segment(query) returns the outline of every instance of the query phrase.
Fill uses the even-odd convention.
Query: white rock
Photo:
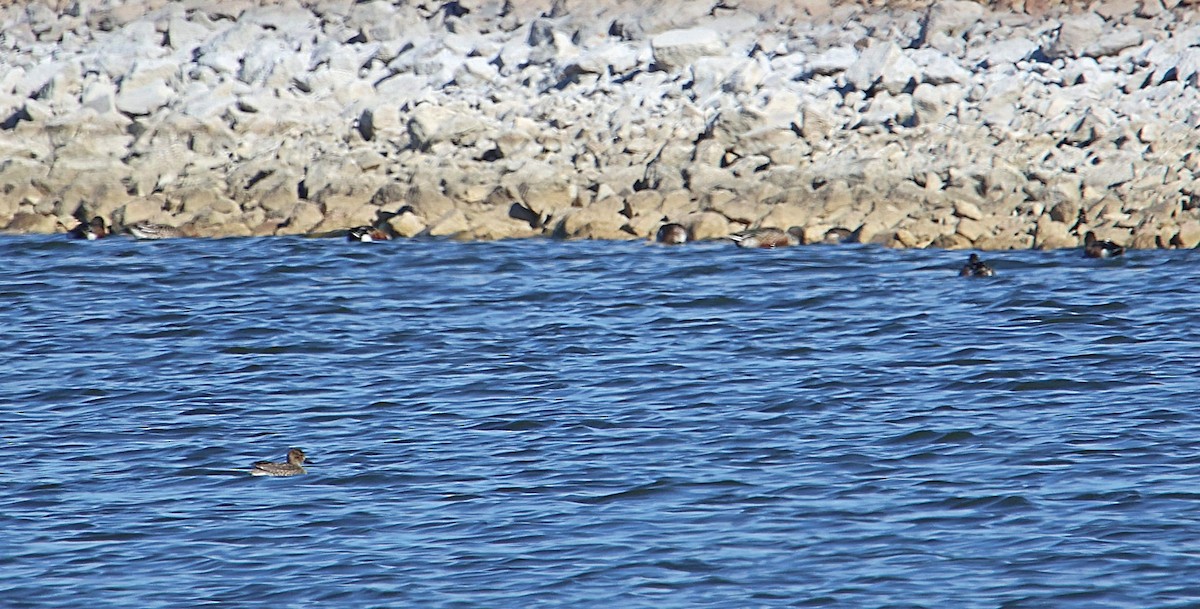
[[[969,83],[972,78],[972,73],[957,62],[940,51],[933,49],[918,49],[911,52],[910,56],[921,71],[923,82],[938,85],[949,83]]]
[[[688,70],[691,74],[692,80],[691,88],[697,100],[703,101],[723,89],[727,81],[740,66],[742,59],[723,57],[701,57],[697,59],[688,66]]]
[[[437,143],[454,139],[483,129],[484,125],[478,116],[478,112],[461,106],[456,108],[438,105],[421,103],[410,113],[409,132],[417,146],[427,147]]]
[[[208,28],[201,24],[192,22],[180,15],[175,15],[169,20],[167,28],[167,36],[170,47],[178,51],[194,49],[204,43],[212,33]]]
[[[447,49],[440,49],[436,53],[418,58],[413,67],[413,72],[418,75],[425,76],[436,86],[440,86],[453,80],[455,74],[466,59]]]
[[[208,41],[196,49],[197,56],[196,63],[210,67],[220,73],[230,75],[236,74],[241,66],[241,59],[247,52],[263,42],[273,38],[267,32],[257,25],[246,22],[239,22],[210,37]]]
[[[242,91],[240,87],[235,87],[233,81],[227,81],[211,88],[199,83],[195,83],[182,93],[183,100],[180,106],[181,112],[186,115],[201,119],[206,119],[221,115],[237,101],[236,94]]]
[[[1028,39],[1014,38],[997,42],[984,46],[977,54],[990,66],[1002,64],[1013,64],[1027,59],[1040,48],[1037,43]]]
[[[601,47],[590,49],[580,54],[574,63],[579,71],[590,73],[604,74],[610,71],[614,74],[623,74],[635,68],[638,64],[637,52],[626,44],[609,44]]]
[[[134,89],[157,83],[163,83],[170,82],[179,72],[179,61],[172,59],[137,59],[131,66],[128,72],[121,78],[120,85],[122,89],[129,88]]]
[[[907,54],[902,51],[888,69],[881,75],[880,84],[884,89],[893,94],[899,94],[909,88],[911,84],[921,82],[923,78],[922,70]]]
[[[1166,10],[1161,0],[1143,0],[1138,6],[1135,13],[1138,17],[1151,18],[1159,16]]]
[[[801,135],[807,140],[820,140],[829,137],[835,130],[841,126],[841,121],[833,110],[813,104],[804,105],[802,112],[802,120]]]
[[[1025,89],[1025,85],[1020,77],[1014,77],[1010,75],[989,73],[987,80],[983,87],[984,93],[982,98],[978,100],[977,107],[987,122],[994,125],[1005,125],[1010,123],[1017,114],[1017,106]]]
[[[375,83],[376,94],[382,98],[402,103],[421,99],[425,97],[431,85],[427,78],[412,74],[400,74]]]
[[[1131,156],[1123,154],[1115,154],[1107,158],[1101,157],[1098,162],[1085,164],[1079,171],[1085,186],[1097,188],[1106,188],[1132,180],[1135,175],[1134,160]]]
[[[548,39],[532,48],[530,59],[535,63],[563,63],[576,57],[580,54],[580,50],[574,43],[569,33],[556,29],[552,29],[547,32]]]
[[[123,86],[117,96],[115,102],[117,109],[124,113],[134,115],[148,115],[169,103],[175,96],[174,90],[162,82],[158,81],[133,89],[129,89]]]
[[[886,91],[881,91],[872,97],[870,103],[860,117],[860,125],[881,125],[894,122],[902,123],[908,120],[913,114],[913,105],[911,96],[904,94],[894,96]]]
[[[979,220],[983,219],[983,214],[979,207],[972,202],[961,200],[956,200],[953,205],[954,213],[957,217]]]
[[[845,70],[843,76],[847,84],[860,91],[870,91],[883,74],[894,63],[901,53],[898,46],[890,42],[882,42],[873,44],[863,52],[855,63]]]
[[[499,71],[489,60],[483,57],[470,57],[463,63],[455,73],[454,80],[460,87],[480,87],[494,84],[499,78]]]
[[[12,92],[22,96],[32,96],[48,85],[54,77],[65,67],[66,63],[62,61],[49,60],[36,64],[28,69],[24,70],[19,83]]]
[[[936,123],[946,117],[951,106],[944,91],[949,87],[939,87],[926,83],[922,83],[915,88],[912,94],[913,109],[916,116],[918,124],[927,124]]]
[[[347,86],[338,88],[333,91],[333,100],[339,105],[344,108],[351,108],[357,106],[367,105],[374,103],[375,93],[375,89],[371,83],[362,79],[353,79]]]
[[[38,100],[32,98],[24,100],[23,107],[24,113],[31,122],[38,123],[43,123],[53,118],[53,110],[49,105]]]
[[[801,109],[802,98],[796,93],[784,89],[774,91],[762,109],[764,126],[776,128],[790,128],[793,122],[797,123],[801,121]]]
[[[1176,79],[1189,86],[1194,87],[1200,85],[1200,48],[1191,47],[1184,50],[1158,68],[1165,72],[1173,67]]]
[[[240,53],[236,51],[214,48],[204,52],[197,57],[196,64],[210,68],[219,74],[231,76],[235,75],[241,67],[241,57]]]
[[[735,93],[754,93],[764,82],[771,71],[769,62],[760,54],[755,58],[744,61],[735,71],[727,82],[726,88]]]
[[[816,74],[828,75],[846,71],[858,61],[859,55],[852,47],[845,46],[831,48],[811,58],[808,64],[809,70]]]
[[[692,28],[666,31],[651,39],[651,46],[655,63],[666,70],[676,70],[689,64],[701,57],[719,55],[725,53],[725,45],[716,31],[704,28]]]
[[[1141,3],[1141,0],[1107,0],[1106,2],[1097,4],[1096,11],[1105,18],[1111,20],[1117,20],[1120,16],[1133,14]]]
[[[274,39],[267,39],[248,50],[242,59],[241,67],[237,71],[237,78],[246,84],[261,86],[266,84],[276,65],[289,55],[293,55],[282,40]]]

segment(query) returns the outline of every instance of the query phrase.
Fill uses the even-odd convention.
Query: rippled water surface
[[[209,606],[348,607],[1174,607],[1200,603],[1199,252],[1139,251],[1116,261],[1086,260],[1076,251],[990,253],[998,278],[958,279],[965,253],[848,246],[746,251],[718,243],[669,248],[637,243],[528,241],[491,243],[413,242],[353,244],[335,240],[263,239],[71,242],[52,236],[2,236],[0,251],[0,607],[172,608]],[[303,447],[314,461],[305,477],[263,478],[247,475],[253,460],[280,460],[289,446]]]

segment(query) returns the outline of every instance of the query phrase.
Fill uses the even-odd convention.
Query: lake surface
[[[484,243],[406,241],[366,244],[300,238],[73,242],[58,236],[6,236],[0,246],[0,607],[176,608],[187,607],[929,607],[1178,607],[1200,603],[1200,251],[1137,251],[1113,262],[1083,259],[1079,251],[987,253],[997,278],[957,278],[967,253],[834,245],[751,252],[716,242],[671,248],[641,243],[528,241]],[[254,460],[281,460],[290,446],[302,447],[314,462],[305,477],[263,478],[247,475]]]

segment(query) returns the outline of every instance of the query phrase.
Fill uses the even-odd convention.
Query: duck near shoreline
[[[759,228],[740,232],[728,237],[740,248],[762,248],[769,249],[799,245],[803,242],[803,228],[792,226],[785,231],[777,228]]]
[[[168,225],[148,222],[139,222],[125,226],[125,230],[136,239],[141,240],[154,240],[183,237],[185,233],[180,228]]]
[[[350,228],[346,236],[348,241],[365,242],[386,241],[391,239],[391,236],[386,232],[378,227],[367,225]]]
[[[1099,240],[1092,231],[1088,231],[1085,235],[1084,242],[1084,253],[1086,257],[1093,258],[1106,258],[1122,256],[1125,252],[1125,247],[1118,245],[1112,241],[1104,240]]]
[[[76,226],[67,232],[74,239],[93,240],[104,238],[110,235],[110,230],[104,218],[96,216],[86,223],[81,222]]]
[[[657,232],[655,236],[655,241],[659,243],[670,245],[680,245],[688,242],[689,240],[687,229],[683,225],[676,223],[665,223]]]
[[[977,254],[973,253],[969,255],[968,260],[961,269],[959,273],[959,277],[991,277],[995,276],[995,272],[993,268],[981,259]]]

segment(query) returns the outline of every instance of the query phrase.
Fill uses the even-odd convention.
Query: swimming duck
[[[656,237],[656,241],[660,243],[672,245],[683,244],[688,241],[688,237],[687,230],[681,224],[675,223],[666,223],[657,232]]]
[[[155,240],[160,239],[182,237],[183,233],[179,228],[167,225],[147,222],[139,222],[126,226],[126,230],[137,239],[142,240]]]
[[[990,277],[995,275],[994,270],[986,263],[981,260],[977,254],[971,253],[967,262],[960,271],[959,276],[964,277]]]
[[[390,235],[377,227],[366,225],[351,228],[346,236],[349,241],[368,242],[390,240]]]
[[[109,231],[105,220],[99,216],[95,216],[87,224],[81,223],[69,231],[71,237],[79,239],[94,240],[103,238],[109,235]]]
[[[729,236],[740,248],[773,248],[798,245],[803,242],[803,229],[793,226],[784,231],[777,228],[762,228],[743,231]]]
[[[1125,248],[1107,240],[1098,240],[1092,231],[1088,231],[1085,235],[1084,244],[1084,252],[1086,257],[1095,258],[1104,258],[1120,256],[1125,253]]]
[[[837,244],[846,243],[850,241],[855,232],[843,227],[836,227],[828,230],[824,236],[823,242],[827,244]]]
[[[290,448],[287,453],[287,463],[276,463],[268,461],[258,461],[253,464],[250,473],[255,476],[292,476],[306,473],[303,463],[312,463],[300,448]]]

